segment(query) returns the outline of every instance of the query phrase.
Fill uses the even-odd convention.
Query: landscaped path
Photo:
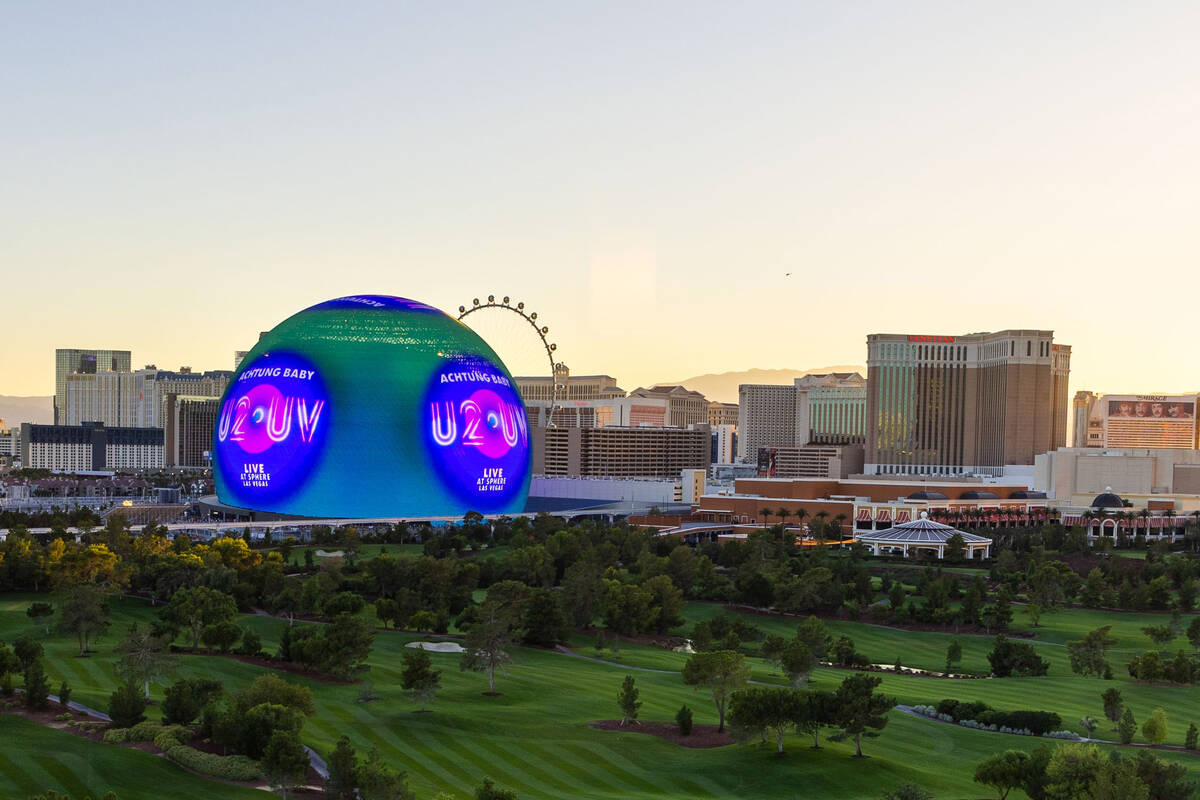
[[[1169,745],[1151,745],[1147,743],[1125,743],[1108,740],[1081,737],[1074,741],[1085,743],[1094,743],[1118,746],[1172,750],[1183,752],[1190,752],[1184,747]],[[896,705],[895,709],[909,715],[926,721],[954,726],[987,733],[998,734],[1002,731],[993,731],[981,728],[971,728],[954,722],[927,716],[916,711],[912,706],[904,705]],[[1029,737],[1033,738],[1050,738],[1048,737]],[[1004,734],[1008,735],[1021,735],[1019,734]],[[1072,741],[1070,740],[1056,740],[1060,741]]]

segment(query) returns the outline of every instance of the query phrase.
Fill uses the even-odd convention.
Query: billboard
[[[1181,448],[1195,448],[1197,444],[1196,415],[1197,395],[1107,395],[1102,399],[1100,407],[1103,417],[1103,446],[1110,447]],[[1089,433],[1089,445],[1093,439]]]
[[[1195,416],[1195,402],[1190,400],[1185,401],[1159,396],[1136,396],[1118,400],[1108,400],[1107,416],[1111,419],[1139,419],[1192,421]]]
[[[297,313],[266,334],[246,356],[222,398],[213,435],[212,462],[219,500],[237,507],[315,517],[381,517],[460,516],[470,509],[483,513],[515,513],[524,509],[531,469],[525,407],[505,367],[488,345],[467,327],[433,307],[402,298],[378,295],[362,295],[334,299]]]

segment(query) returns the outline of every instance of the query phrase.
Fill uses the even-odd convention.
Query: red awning
[[[856,521],[871,521],[872,517],[870,509],[864,509],[859,509],[856,515]]]
[[[875,517],[876,521],[884,521],[882,522],[890,521],[891,517],[890,513],[890,509],[885,508],[876,509],[876,513]]]
[[[910,511],[906,510],[898,510],[896,515],[896,519],[897,523],[901,523],[906,522],[910,520]]]

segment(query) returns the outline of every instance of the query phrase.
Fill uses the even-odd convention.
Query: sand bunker
[[[411,642],[404,645],[408,648],[421,649],[428,651],[443,653],[461,653],[465,652],[464,648],[459,644],[455,642],[427,642]]]

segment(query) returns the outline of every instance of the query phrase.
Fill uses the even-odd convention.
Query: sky
[[[1073,347],[1071,388],[1120,393],[1200,390],[1200,368],[1192,357],[1200,248],[1200,47],[1200,5],[1193,3],[1048,2],[432,3],[208,2],[200,3],[4,3],[0,40],[0,270],[7,300],[0,322],[0,395],[52,394],[54,347],[129,348],[138,366],[230,368],[232,356],[290,313],[330,297],[367,292],[411,297],[449,310],[494,291],[536,307],[574,373],[611,373],[627,388],[709,372],[865,363],[865,336],[873,332],[952,334],[1008,328],[1045,328]]]

